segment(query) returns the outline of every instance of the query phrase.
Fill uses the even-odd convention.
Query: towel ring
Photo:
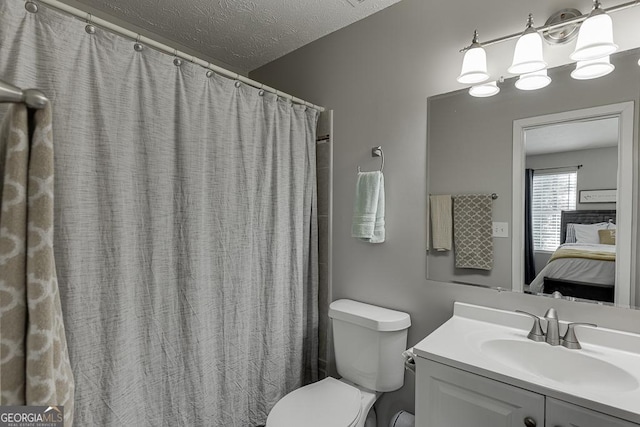
[[[384,167],[384,162],[385,162],[384,158],[384,154],[381,146],[376,146],[378,147],[372,147],[371,152],[371,156],[374,157],[381,157],[381,163],[380,172],[382,172]],[[357,169],[358,173],[362,173],[360,166],[358,166]]]

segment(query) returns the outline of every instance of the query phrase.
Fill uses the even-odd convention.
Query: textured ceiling
[[[75,0],[75,2],[88,6],[125,22],[174,41],[206,56],[228,64],[243,72],[248,72],[321,37],[366,17],[400,0],[172,0]]]

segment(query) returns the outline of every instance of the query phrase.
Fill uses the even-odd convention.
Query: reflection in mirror
[[[566,296],[610,302],[614,302],[615,270],[615,191],[617,187],[618,159],[618,134],[619,118],[613,117],[549,125],[525,130],[525,213],[524,218],[525,238],[524,281],[526,290],[532,293],[559,293]],[[581,191],[587,192],[595,189],[613,190],[614,200],[608,203],[592,203],[578,197]]]
[[[514,290],[519,283],[524,283],[523,289],[531,293],[546,294],[606,302],[629,306],[633,303],[632,251],[630,235],[633,206],[627,202],[633,198],[633,138],[634,106],[632,102],[616,104],[523,119],[514,121],[513,161],[514,249],[519,248],[523,258],[517,259],[519,251],[514,251],[513,266]]]
[[[543,217],[544,200],[540,199],[537,213],[538,237],[533,253],[529,284],[541,273],[556,247],[566,242],[566,231],[562,231],[562,221],[577,224],[605,222],[608,230],[616,225],[616,243],[607,249],[615,252],[615,281],[609,283],[608,293],[613,288],[615,304],[622,306],[640,305],[635,249],[640,242],[637,230],[638,188],[637,113],[616,111],[602,112],[597,109],[613,106],[630,105],[632,110],[640,99],[639,49],[611,55],[616,70],[609,75],[595,80],[580,81],[570,78],[575,64],[549,69],[553,84],[538,91],[526,92],[515,89],[513,77],[502,83],[500,93],[493,98],[473,98],[464,90],[435,96],[428,99],[428,137],[427,186],[429,195],[497,194],[499,198],[491,203],[491,220],[495,228],[492,243],[493,264],[490,270],[458,268],[455,262],[455,243],[449,251],[435,249],[430,203],[429,249],[427,255],[426,275],[429,280],[525,291],[524,256],[524,177],[526,168],[538,170],[538,185],[550,185],[552,172],[575,172],[575,200],[571,200],[550,218]],[[552,133],[558,133],[565,144],[588,135],[611,141],[588,146],[566,146],[551,154],[548,148],[527,146],[528,154],[525,158],[524,140],[552,140]],[[570,216],[570,211],[615,211],[615,215],[603,220]],[[617,199],[611,199],[611,193],[591,190],[616,190]],[[520,142],[520,153],[514,154],[516,136]],[[612,145],[616,128],[618,133],[615,144],[619,144],[618,150]],[[600,301],[610,300],[610,296],[594,298]],[[569,136],[577,127],[578,137]],[[622,190],[627,191],[628,197],[620,197]],[[577,279],[594,284],[598,281]],[[546,183],[541,180],[548,174]]]

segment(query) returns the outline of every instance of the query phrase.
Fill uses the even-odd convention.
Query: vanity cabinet
[[[546,402],[546,426],[551,427],[637,427],[638,424],[633,423],[613,417],[559,400],[547,397]]]
[[[416,427],[537,427],[544,427],[545,396],[425,359],[418,358],[416,390]]]
[[[570,427],[638,427],[639,425],[511,385],[419,357],[416,361],[416,427]]]

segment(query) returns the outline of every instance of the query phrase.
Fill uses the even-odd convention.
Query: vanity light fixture
[[[532,14],[529,15],[526,28],[518,40],[515,49],[512,64],[507,71],[512,74],[527,74],[545,69],[547,65],[543,58],[543,43],[542,38],[533,26],[533,21]]]
[[[593,60],[582,61],[578,61],[575,70],[571,72],[571,77],[578,80],[587,80],[602,77],[610,73],[615,69],[614,65],[610,63],[610,56],[605,56],[605,57]]]
[[[463,60],[461,72],[457,79],[457,81],[463,84],[475,84],[483,82],[489,78],[489,74],[487,72],[487,65],[486,52],[478,40],[478,31],[476,30],[472,39],[472,43],[466,50]]]
[[[473,86],[469,90],[469,95],[476,97],[490,97],[495,95],[499,93],[500,89],[497,84],[497,80]]]
[[[551,83],[551,79],[548,75],[546,69],[538,71],[521,75],[518,79],[515,84],[516,88],[521,90],[530,91],[539,89],[543,88],[547,86]]]
[[[615,52],[618,47],[613,41],[613,27],[611,18],[601,7],[599,0],[594,0],[594,4],[593,9],[587,18],[582,24],[579,31],[576,47],[570,58],[576,61],[586,61],[601,58],[609,55]]]
[[[620,11],[640,5],[640,0],[632,0],[605,9],[601,7],[600,0],[593,0],[593,8],[589,14],[581,14],[577,9],[562,9],[551,16],[544,26],[534,28],[531,13],[525,31],[500,37],[481,43],[478,38],[478,31],[474,32],[473,43],[459,51],[465,53],[462,70],[456,81],[473,86],[468,92],[474,96],[481,96],[492,87],[492,83],[479,85],[491,78],[487,72],[487,60],[485,48],[491,45],[517,39],[512,65],[508,69],[509,73],[520,75],[516,83],[517,88],[524,90],[533,90],[547,86],[551,81],[545,70],[547,66],[543,57],[542,35],[552,44],[565,44],[577,37],[576,47],[570,58],[578,62],[572,76],[580,80],[597,78],[611,73],[615,68],[610,62],[609,56],[619,48],[613,41],[613,26],[609,13]],[[493,88],[494,93],[488,96],[494,95],[498,92]]]

